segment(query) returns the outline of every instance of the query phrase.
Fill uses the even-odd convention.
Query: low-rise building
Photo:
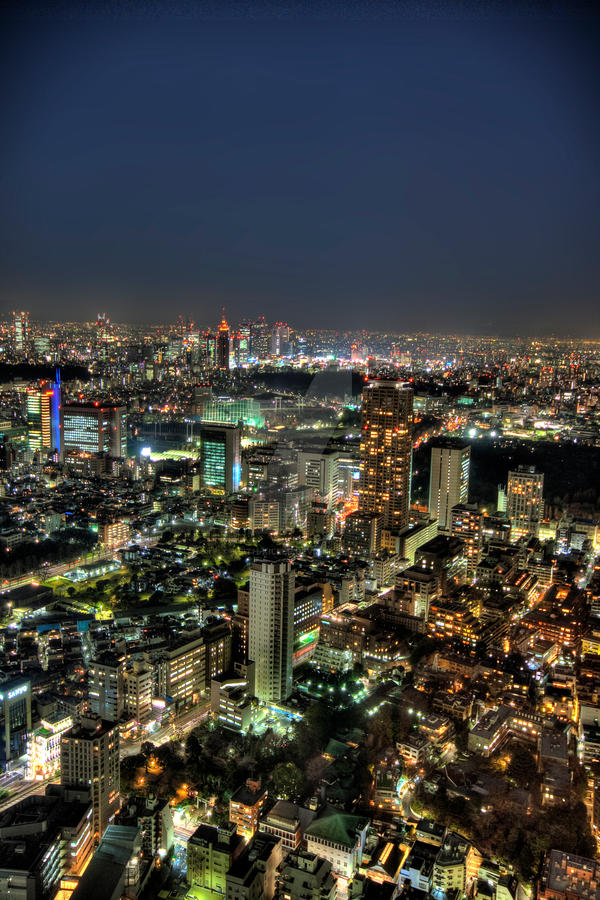
[[[357,870],[364,846],[370,819],[343,812],[333,807],[328,807],[323,814],[316,818],[308,827],[305,834],[307,850],[329,861],[335,874],[345,879],[350,879]]]
[[[289,854],[281,867],[277,877],[276,897],[280,900],[336,900],[337,892],[336,881],[332,872],[332,863],[315,854],[305,851],[296,850]]]
[[[260,831],[270,834],[280,839],[284,853],[299,849],[304,838],[304,833],[315,817],[316,813],[312,810],[305,808],[286,800],[278,800],[267,814],[261,820],[259,826]]]
[[[235,823],[238,834],[248,841],[254,836],[258,829],[260,816],[268,794],[267,789],[262,786],[260,778],[256,779],[248,778],[245,783],[234,792],[229,803],[229,818],[231,822]]]

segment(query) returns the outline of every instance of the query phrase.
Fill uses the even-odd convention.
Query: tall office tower
[[[340,452],[328,447],[323,448],[302,450],[298,451],[298,485],[312,488],[314,492],[314,498],[319,500],[326,504],[327,510],[332,510],[337,504],[340,496],[338,483],[339,477],[339,466]]]
[[[241,474],[240,429],[234,424],[223,424],[215,425],[201,424],[201,435],[200,472],[203,487],[212,493],[219,494],[231,493],[239,490]]]
[[[467,577],[472,578],[475,574],[476,568],[481,558],[483,543],[483,532],[484,514],[475,504],[471,505],[461,503],[452,508],[452,514],[451,535],[458,538],[464,542],[467,562]]]
[[[14,349],[17,354],[28,354],[30,339],[29,311],[13,311],[13,331]]]
[[[270,346],[268,326],[263,316],[251,324],[251,354],[252,358],[260,359],[265,359],[269,356]]]
[[[89,703],[92,713],[110,722],[117,722],[122,718],[125,708],[125,655],[106,650],[90,662],[88,673],[88,693]]]
[[[97,403],[91,405],[75,404],[63,406],[61,411],[63,452],[73,451],[93,454],[103,452],[114,457],[127,457],[127,419],[125,407],[102,406]]]
[[[216,364],[218,369],[225,371],[229,371],[230,341],[229,327],[224,314],[218,329],[216,340]]]
[[[81,787],[90,788],[92,797],[92,818],[95,841],[99,841],[111,818],[119,808],[120,777],[119,760],[119,726],[91,715],[82,717],[81,722],[65,733],[61,739],[61,782],[63,786],[76,788]]]
[[[449,439],[432,442],[431,455],[429,497],[429,514],[431,518],[437,518],[439,531],[449,534],[452,526],[452,508],[458,504],[465,504],[468,500],[470,460],[471,447],[468,443]]]
[[[412,454],[413,392],[405,383],[389,380],[371,380],[363,388],[360,452],[359,512],[381,514],[383,528],[393,532],[408,525],[409,515]]]
[[[290,331],[289,326],[285,323],[276,323],[273,328],[271,339],[271,352],[273,356],[289,356],[291,352]]]
[[[263,702],[284,702],[292,693],[292,661],[294,634],[294,599],[295,577],[289,560],[259,560],[252,563],[250,571],[249,594],[249,658],[255,662],[255,694]]]
[[[27,394],[27,408],[28,438],[30,447],[35,450],[46,449],[54,449],[61,453],[61,430],[60,426],[61,398],[60,380],[55,383],[43,383],[41,387],[28,389]]]
[[[235,361],[238,366],[242,366],[246,365],[251,355],[251,325],[247,320],[243,320],[240,324],[236,335],[235,344]]]
[[[543,496],[544,474],[536,471],[534,466],[519,466],[518,471],[509,471],[507,489],[507,511],[511,526],[511,539],[514,541],[525,535],[538,536],[540,523],[543,517]]]
[[[216,336],[209,331],[201,332],[199,343],[200,364],[207,368],[214,368],[216,365]]]

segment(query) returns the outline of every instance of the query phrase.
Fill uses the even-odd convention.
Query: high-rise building
[[[251,326],[248,321],[244,320],[239,325],[235,338],[234,354],[236,365],[243,366],[247,364],[251,354]]]
[[[255,694],[263,702],[284,702],[292,693],[292,660],[294,636],[294,598],[295,576],[290,562],[286,560],[275,560],[263,559],[251,564],[249,590],[249,658],[255,662]]]
[[[13,311],[13,336],[15,353],[20,354],[28,354],[30,339],[29,311]]]
[[[145,723],[151,717],[154,682],[154,668],[146,662],[135,659],[125,672],[125,711],[127,716],[132,718],[139,723]]]
[[[268,326],[263,316],[251,324],[251,357],[260,360],[268,358],[270,349],[269,330]]]
[[[120,800],[119,737],[118,725],[90,715],[82,717],[81,722],[65,733],[61,739],[61,785],[74,788],[85,787],[91,788],[93,828],[96,842],[100,840],[111,818],[118,811]]]
[[[288,325],[283,323],[276,323],[273,327],[271,338],[271,352],[273,356],[290,356],[291,352],[290,329]]]
[[[13,678],[0,681],[0,771],[4,771],[10,764],[26,754],[27,748],[27,737],[32,728],[31,699],[30,681],[22,678]]]
[[[458,538],[464,542],[467,565],[467,576],[472,579],[482,555],[483,540],[484,514],[477,506],[462,503],[453,507],[451,531],[452,536]]]
[[[201,442],[200,471],[203,487],[212,493],[223,494],[237,491],[240,485],[241,471],[240,432],[238,426],[225,424],[211,425],[203,424],[201,430]]]
[[[53,383],[45,382],[38,388],[30,388],[27,392],[27,417],[29,446],[34,450],[44,449],[61,451],[61,429],[60,425],[61,407],[61,395],[60,382]]]
[[[511,525],[511,540],[517,540],[523,536],[537,536],[543,515],[543,497],[544,475],[536,471],[534,466],[520,466],[516,471],[509,471],[507,489],[507,512]]]
[[[431,446],[431,456],[429,498],[429,516],[438,519],[438,529],[444,533],[450,533],[452,525],[452,508],[456,505],[466,503],[468,499],[470,460],[471,449],[469,443],[448,439],[433,442]]]
[[[201,364],[207,368],[214,368],[216,364],[217,349],[216,336],[209,331],[201,333],[199,344],[199,351]]]
[[[90,708],[93,713],[105,720],[112,722],[117,722],[122,718],[125,708],[125,655],[116,653],[112,651],[106,651],[90,662],[88,673],[88,695]]]
[[[314,497],[326,504],[327,509],[331,510],[337,505],[339,498],[338,480],[340,452],[331,448],[319,449],[303,449],[298,452],[298,485],[313,488]]]
[[[62,430],[62,448],[64,452],[72,451],[92,454],[105,453],[114,457],[127,457],[127,417],[125,407],[106,406],[95,403],[93,405],[75,404],[64,405],[61,410]]]
[[[412,453],[413,390],[403,382],[388,380],[370,380],[363,389],[360,452],[359,512],[381,514],[383,528],[395,532],[407,525],[409,518]]]
[[[230,342],[230,338],[229,327],[224,314],[219,325],[216,340],[216,365],[219,370],[229,371]]]

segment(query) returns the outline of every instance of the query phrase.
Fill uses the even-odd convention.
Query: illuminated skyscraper
[[[240,430],[236,425],[229,424],[209,425],[203,424],[201,430],[201,450],[200,463],[202,484],[204,488],[215,494],[222,494],[234,492],[239,489],[241,475]]]
[[[76,404],[63,406],[61,414],[62,422],[62,436],[63,450],[82,452],[93,454],[103,452],[114,457],[127,457],[127,415],[124,407],[103,406],[97,403],[92,405]]]
[[[276,323],[273,328],[271,339],[271,352],[273,356],[289,356],[291,352],[290,329],[286,323]]]
[[[431,457],[429,499],[429,515],[433,518],[437,518],[439,531],[450,533],[452,525],[452,507],[458,504],[464,504],[468,501],[470,458],[470,444],[449,439],[434,442],[431,447]]]
[[[13,327],[14,349],[17,354],[27,354],[29,347],[30,334],[29,321],[29,312],[25,311],[13,311]]]
[[[251,358],[264,359],[268,357],[270,350],[269,331],[268,326],[263,316],[251,324]]]
[[[507,511],[511,526],[511,537],[513,541],[523,536],[528,535],[537,537],[540,523],[543,517],[543,496],[544,474],[536,471],[534,466],[519,466],[517,471],[508,472],[507,497]]]
[[[284,702],[292,691],[292,660],[294,636],[294,598],[295,576],[289,560],[260,560],[252,563],[250,571],[249,596],[249,658],[255,662],[255,694],[261,700],[268,703]]]
[[[470,578],[474,576],[478,564],[481,558],[483,542],[483,527],[484,513],[475,505],[461,503],[454,506],[451,512],[451,534],[464,542],[467,562],[467,574]]]
[[[363,388],[360,452],[359,512],[381,514],[383,528],[390,531],[397,531],[408,524],[409,516],[412,455],[413,390],[403,382],[388,380],[371,380]]]
[[[31,698],[31,689],[30,682],[19,677],[13,678],[1,676],[0,681],[0,772],[4,772],[10,764],[18,759],[27,752],[27,740],[32,727]]]
[[[201,332],[199,343],[200,360],[202,365],[208,368],[214,368],[216,365],[216,336],[209,331]]]
[[[244,320],[240,324],[234,339],[234,353],[236,365],[241,366],[246,365],[251,354],[250,348],[251,344],[251,328],[250,323]]]
[[[229,368],[230,343],[229,328],[224,313],[221,322],[219,326],[216,341],[216,360],[217,368],[228,372]]]
[[[34,450],[44,449],[61,451],[61,430],[60,425],[61,397],[60,380],[55,383],[43,383],[40,388],[32,388],[27,391],[27,414],[29,446]]]

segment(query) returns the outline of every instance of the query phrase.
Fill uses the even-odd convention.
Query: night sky
[[[298,326],[600,337],[600,157],[599,24],[590,7],[499,4],[482,12],[482,4],[290,3],[205,3],[167,4],[65,4],[6,8],[0,19],[0,299],[3,310],[23,307],[39,318],[90,318],[103,309],[118,321],[172,321],[181,312],[202,325],[214,323],[223,304],[232,320],[260,314]]]

